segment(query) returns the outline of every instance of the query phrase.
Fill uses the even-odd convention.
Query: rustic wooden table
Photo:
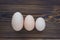
[[[59,40],[60,38],[60,0],[0,0],[0,40],[41,40],[39,39],[43,40],[47,40],[50,39],[48,40],[52,39],[57,40],[58,39]],[[29,15],[33,15],[35,19],[38,17],[43,17],[46,21],[46,25],[47,25],[45,30],[42,32],[38,32],[35,28],[33,31],[29,32],[28,32],[23,28],[24,29],[19,32],[15,32],[12,28],[11,25],[11,21],[12,15],[17,11],[21,12],[24,16],[24,17],[29,14]]]

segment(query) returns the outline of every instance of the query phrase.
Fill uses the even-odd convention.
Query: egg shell
[[[44,30],[46,25],[45,20],[41,17],[40,17],[36,19],[36,29],[39,31],[43,31]]]
[[[35,23],[34,19],[32,15],[27,15],[25,18],[24,24],[24,28],[28,31],[32,31],[34,29],[34,25]]]
[[[12,17],[12,26],[15,31],[20,31],[23,27],[23,15],[19,12],[18,12],[14,13],[14,15]]]

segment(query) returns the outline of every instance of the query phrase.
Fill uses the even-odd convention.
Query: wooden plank
[[[60,5],[60,0],[0,0],[0,4],[3,5],[3,4],[16,5],[21,5],[19,4],[24,5],[33,5],[31,4],[38,5]]]
[[[51,6],[47,6],[35,5],[0,5],[0,12],[13,12],[13,13],[17,11],[21,12],[23,14],[33,14],[31,15],[35,14],[33,15],[38,14],[38,15],[41,14],[59,14],[60,12],[60,6],[55,6],[57,5]]]
[[[47,6],[35,5],[0,5],[0,12],[14,12],[19,11],[23,13],[24,14],[51,14],[51,12],[55,12],[57,10],[53,10],[57,7],[53,6]],[[60,10],[56,9],[59,11],[60,11]],[[55,7],[55,8],[54,9],[54,7]]]
[[[60,40],[60,39],[0,39],[1,40]]]
[[[0,39],[1,40],[45,40],[43,39]]]
[[[0,0],[0,4],[16,4],[14,5],[19,4],[19,5],[22,4],[20,5],[24,4],[22,5],[27,4],[29,5],[30,4],[44,4],[41,2],[47,3],[45,1],[41,1],[37,0],[39,1],[35,0]]]
[[[38,32],[35,28],[34,30],[29,32],[24,29],[24,28],[20,31],[18,32],[14,31],[11,25],[11,21],[6,21],[8,22],[0,22],[0,38],[14,38],[12,39],[18,38],[16,39],[21,38],[31,38],[40,39],[38,38],[49,39],[47,38],[51,39],[49,38],[54,39],[60,38],[60,30],[59,32],[60,28],[60,24],[55,22],[55,23],[50,22],[52,23],[46,22],[47,25],[46,28],[43,32]]]
[[[0,0],[0,4],[2,5],[5,4],[14,5],[18,5],[16,4],[21,5],[30,5],[34,4],[35,6],[35,4],[39,5],[37,4],[41,5],[39,4],[43,5],[47,5],[50,4],[49,0]]]

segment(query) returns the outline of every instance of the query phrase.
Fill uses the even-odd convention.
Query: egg
[[[20,31],[23,27],[23,15],[19,12],[15,12],[13,16],[12,17],[12,26],[15,31]]]
[[[43,31],[45,28],[46,24],[44,18],[40,17],[36,19],[36,29],[39,31]]]
[[[34,29],[34,25],[35,23],[34,19],[32,15],[27,15],[25,18],[24,24],[24,28],[28,31],[32,31]]]

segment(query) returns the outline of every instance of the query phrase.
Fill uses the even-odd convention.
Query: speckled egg
[[[39,31],[43,31],[45,28],[46,24],[44,18],[40,17],[36,19],[36,29]]]
[[[13,16],[12,17],[12,26],[15,31],[20,31],[23,27],[23,15],[19,12],[15,12]]]
[[[27,15],[25,18],[24,24],[24,28],[28,31],[32,31],[34,29],[34,25],[35,23],[34,19],[32,15]]]

